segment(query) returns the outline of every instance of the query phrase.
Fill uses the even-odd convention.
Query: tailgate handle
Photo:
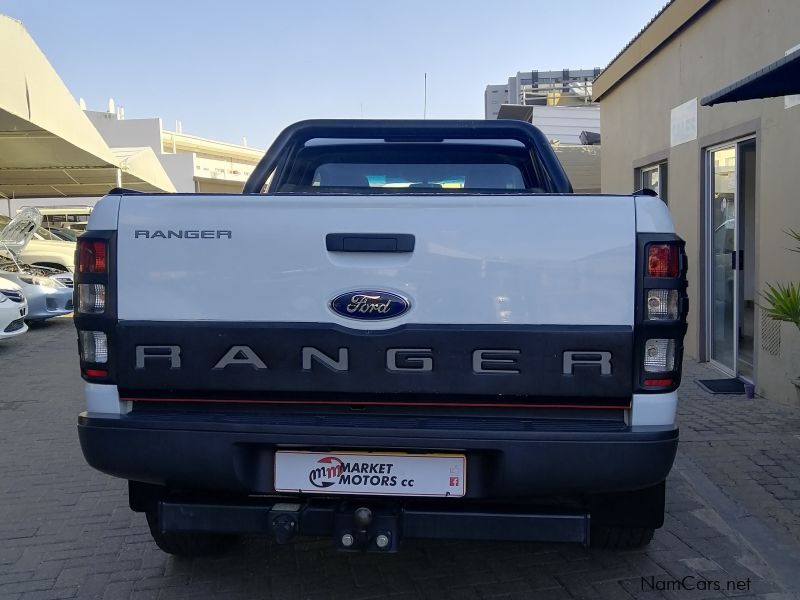
[[[326,235],[326,246],[329,252],[370,252],[393,253],[404,253],[413,252],[415,244],[415,236],[411,234],[398,234],[378,233],[374,234],[360,233],[331,233]]]

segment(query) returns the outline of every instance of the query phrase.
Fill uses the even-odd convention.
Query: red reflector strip
[[[79,271],[83,273],[102,273],[106,271],[107,264],[106,257],[106,242],[103,240],[79,240]]]
[[[203,398],[167,398],[121,397],[121,400],[139,402],[174,402],[250,404],[338,405],[360,406],[369,405],[392,406],[424,406],[447,407],[490,407],[513,408],[559,408],[582,409],[629,409],[631,404],[613,405],[548,404],[512,403],[458,403],[436,402],[390,401],[350,401],[294,400],[215,399]]]
[[[670,386],[674,383],[672,379],[644,379],[644,386],[657,387],[661,387]]]
[[[673,278],[678,276],[678,246],[674,244],[649,244],[647,252],[647,276],[652,277]]]
[[[101,369],[84,369],[84,374],[89,377],[103,377],[103,378],[108,376],[108,371]]]

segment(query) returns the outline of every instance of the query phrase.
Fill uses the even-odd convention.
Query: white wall
[[[157,156],[162,153],[161,132],[162,128],[161,119],[157,118],[141,119],[132,119],[118,120],[115,114],[95,111],[84,111],[87,116],[103,138],[109,147],[152,147]]]
[[[195,174],[195,157],[194,153],[162,154],[158,153],[157,156],[176,189],[180,193],[191,193],[195,192],[194,174]]]
[[[568,107],[562,106],[532,106],[533,113],[532,121],[545,135],[549,140],[557,140],[565,144],[581,144],[580,137],[581,130],[600,133],[600,105]]]

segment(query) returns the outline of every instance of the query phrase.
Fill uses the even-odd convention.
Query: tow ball
[[[343,510],[336,513],[335,541],[338,549],[353,552],[396,552],[398,548],[399,537],[397,533],[399,520],[397,514],[389,511],[360,507],[353,511]]]

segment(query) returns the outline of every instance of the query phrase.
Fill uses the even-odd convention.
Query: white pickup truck
[[[646,544],[663,521],[665,482],[677,449],[676,407],[688,306],[684,244],[675,234],[666,205],[653,195],[576,195],[546,139],[533,125],[512,121],[302,121],[282,132],[255,170],[241,195],[141,194],[116,189],[97,204],[77,250],[75,299],[81,370],[88,404],[77,425],[86,461],[105,473],[129,480],[130,508],[146,513],[155,542],[167,553],[191,554],[215,552],[242,534],[269,534],[282,543],[297,535],[331,536],[339,550],[395,552],[405,537],[559,541],[620,548]]]

